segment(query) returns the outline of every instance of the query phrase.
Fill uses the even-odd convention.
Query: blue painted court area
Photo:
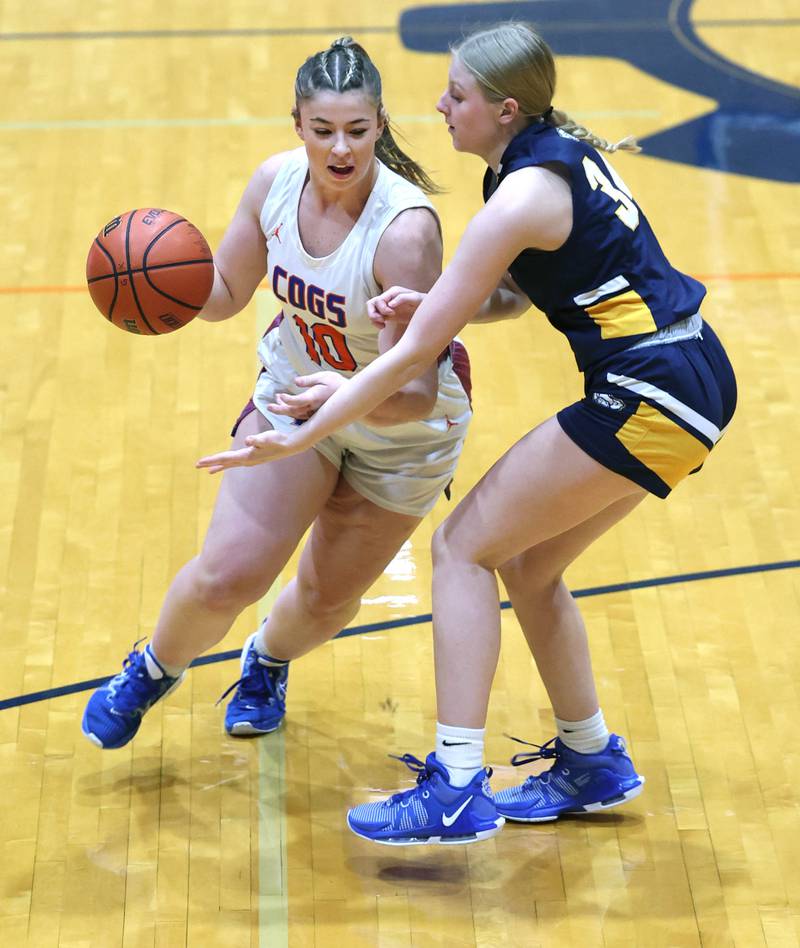
[[[573,598],[585,598],[641,589],[781,570],[800,568],[800,560],[788,560],[764,564],[725,568],[700,572],[674,575],[581,589],[572,591]],[[92,689],[105,684],[115,673],[106,676],[0,700],[0,711]],[[335,638],[341,638],[427,623],[432,621],[432,614],[425,614],[351,627],[342,630]],[[190,667],[212,664],[241,658],[241,648],[203,656],[192,662]],[[502,601],[501,609],[511,609],[510,601]]]
[[[540,0],[536,2],[488,3],[410,8],[400,18],[400,35],[405,46],[414,51],[447,53],[451,44],[473,29],[509,19],[529,20],[536,25],[556,54],[568,56],[609,57],[620,59],[665,82],[717,101],[717,108],[690,121],[673,125],[640,140],[646,154],[676,162],[779,181],[800,181],[800,90],[749,71],[720,55],[699,37],[695,28],[704,24],[691,18],[692,0]],[[713,21],[706,25],[786,27],[787,20],[759,18],[751,21]]]
[[[358,35],[398,33],[404,45],[412,51],[446,53],[454,42],[473,29],[512,18],[533,21],[558,55],[618,58],[669,84],[717,101],[716,109],[691,120],[673,125],[640,139],[646,154],[692,166],[786,182],[800,182],[800,90],[745,69],[708,46],[696,31],[705,26],[730,28],[771,27],[777,29],[800,25],[800,19],[765,18],[706,20],[691,17],[695,0],[533,0],[526,2],[437,5],[411,8],[403,12],[397,25],[284,28],[197,29],[0,33],[0,42],[44,42],[76,40],[101,40],[244,38],[305,35]]]

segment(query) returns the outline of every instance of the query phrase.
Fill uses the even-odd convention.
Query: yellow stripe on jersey
[[[658,328],[648,307],[640,295],[633,290],[602,301],[586,308],[586,312],[600,328],[602,339],[618,338],[656,331]]]
[[[616,436],[629,452],[672,488],[691,472],[703,464],[710,450],[700,441],[648,403],[641,402],[637,410],[617,432]]]

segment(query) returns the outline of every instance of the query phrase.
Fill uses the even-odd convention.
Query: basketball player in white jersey
[[[453,365],[468,366],[465,352],[455,344],[423,373],[363,419],[286,462],[226,471],[202,551],[179,572],[168,591],[151,643],[127,656],[121,673],[91,695],[81,727],[91,742],[106,749],[124,746],[136,734],[145,710],[179,683],[189,662],[221,640],[241,611],[269,590],[307,530],[313,526],[295,577],[281,592],[267,620],[244,644],[241,676],[226,714],[226,729],[234,736],[275,731],[284,718],[288,663],[332,637],[357,614],[361,598],[450,483],[471,415],[466,371],[463,384]],[[282,310],[258,348],[263,367],[252,399],[236,423],[232,448],[243,448],[246,437],[272,428],[287,431],[307,418],[347,379],[392,346],[402,333],[394,324],[378,330],[368,319],[367,299],[396,284],[427,292],[440,274],[442,250],[438,219],[425,193],[436,189],[423,170],[398,148],[389,130],[378,72],[363,49],[346,36],[307,60],[297,73],[295,123],[304,147],[268,158],[254,174],[215,256],[215,283],[202,317],[211,320],[229,319],[244,307],[266,275]]]

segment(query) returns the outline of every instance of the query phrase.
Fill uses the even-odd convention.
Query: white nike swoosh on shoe
[[[442,821],[445,826],[451,826],[456,820],[461,813],[471,801],[474,798],[471,794],[451,816],[445,813],[442,814]]]

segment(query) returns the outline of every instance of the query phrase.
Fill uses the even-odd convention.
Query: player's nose
[[[332,146],[332,151],[335,156],[340,157],[346,157],[350,152],[349,143],[344,135],[337,135]]]

